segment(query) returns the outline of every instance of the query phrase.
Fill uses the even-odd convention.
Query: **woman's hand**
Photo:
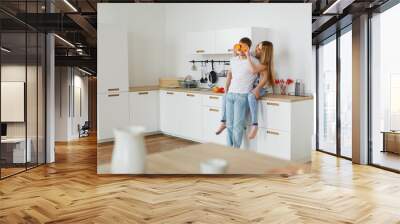
[[[260,96],[260,92],[258,88],[254,88],[252,91],[252,92],[255,96],[258,101],[261,97]]]

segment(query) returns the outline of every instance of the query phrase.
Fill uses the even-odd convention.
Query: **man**
[[[228,72],[226,84],[226,125],[228,133],[227,134],[227,145],[232,147],[239,148],[241,145],[246,124],[246,115],[248,108],[248,94],[253,88],[254,82],[257,76],[252,73],[251,67],[246,57],[252,57],[252,61],[258,65],[258,60],[249,54],[245,55],[252,45],[251,39],[244,37],[239,42],[240,44],[245,45],[246,51],[239,50],[235,52],[236,56],[230,60],[230,71]]]

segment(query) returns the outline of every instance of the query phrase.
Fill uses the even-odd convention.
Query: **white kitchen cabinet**
[[[153,133],[159,131],[159,121],[160,117],[159,114],[160,108],[159,110],[160,104],[159,100],[160,94],[159,96],[159,91],[140,91],[138,92],[130,92],[129,96],[130,114],[130,123],[133,125],[137,125],[145,127],[147,133]]]
[[[210,107],[212,107],[221,108],[222,106],[223,95],[203,95],[203,106]]]
[[[181,134],[181,130],[180,115],[179,106],[181,102],[181,97],[183,93],[179,92],[169,91],[160,90],[160,127],[161,131],[166,133],[168,134],[177,135]]]
[[[179,116],[179,121],[181,125],[180,135],[191,140],[201,141],[202,137],[202,132],[203,116],[201,108],[202,108],[202,95],[197,93],[193,93],[187,92],[188,93],[183,93],[180,105],[178,105],[178,109],[181,113],[181,116]]]
[[[99,142],[107,141],[114,138],[113,129],[118,128],[126,127],[129,122],[129,92],[121,92],[114,94],[97,94],[97,109],[98,113],[97,122],[98,127],[97,136]]]
[[[253,42],[252,51],[258,42],[259,44],[261,41],[268,40],[268,29],[264,28],[254,27],[249,27],[247,28],[237,28],[218,30],[211,31],[193,32],[188,32],[186,35],[186,49],[188,49],[187,54],[231,54],[233,53],[232,49],[234,44],[239,42],[240,38],[246,37],[250,38]]]
[[[98,47],[97,62],[98,67],[97,80],[97,93],[105,94],[109,91],[116,91],[127,92],[129,87],[128,56],[128,41],[127,32],[122,29],[102,24],[102,28],[98,30],[97,40],[98,42]]]
[[[233,29],[217,30],[215,36],[215,45],[216,47],[215,52],[221,54],[230,54],[233,52],[233,48],[234,44],[238,43],[240,39],[244,37],[248,37],[250,38],[252,37],[251,28],[237,28]]]
[[[260,128],[257,135],[258,147],[257,151],[260,153],[279,158],[287,160],[291,160],[292,159],[291,154],[291,143],[290,134],[287,132],[280,131],[262,128]],[[310,152],[311,154],[311,150],[310,148]]]
[[[226,138],[227,130],[224,131],[219,135],[214,134],[220,125],[221,115],[221,108],[215,107],[208,107],[204,106],[203,109],[203,141],[205,142],[209,142],[224,145],[226,145]]]
[[[287,102],[270,101],[260,101],[259,106],[259,114],[258,119],[259,127],[272,129],[275,130],[289,131],[291,127],[290,128],[291,122],[290,118],[291,110],[291,103]]]
[[[187,53],[190,54],[213,54],[215,50],[215,31],[204,31],[202,32],[188,32],[186,35],[186,45]]]
[[[313,100],[293,101],[294,102],[275,101],[268,101],[261,101],[259,109],[259,132],[257,136],[257,152],[280,158],[298,162],[307,162],[311,161],[312,139],[314,123],[313,120]]]

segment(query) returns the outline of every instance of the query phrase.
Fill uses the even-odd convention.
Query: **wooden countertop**
[[[310,171],[310,164],[304,164],[296,163],[261,154],[248,150],[237,149],[215,144],[208,143],[206,144],[200,144],[158,153],[150,154],[147,157],[145,174],[202,174],[200,170],[200,163],[209,159],[215,158],[224,159],[229,163],[225,174],[272,174],[289,175],[298,174]]]
[[[160,90],[172,91],[181,92],[186,92],[202,94],[224,96],[223,95],[222,93],[214,93],[213,91],[199,88],[192,88],[194,89],[186,88],[168,88],[156,86],[139,86],[137,87],[130,87],[128,91],[133,92],[149,91]],[[286,102],[295,102],[308,100],[312,100],[314,96],[299,96],[283,95],[267,94],[267,96],[262,97],[261,100],[273,101]]]
[[[140,86],[136,87],[129,87],[129,92],[134,92],[149,91],[159,90],[161,88],[158,86]]]

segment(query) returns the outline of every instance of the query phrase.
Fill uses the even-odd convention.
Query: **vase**
[[[280,94],[283,95],[287,95],[287,86],[281,86],[280,89]]]
[[[114,129],[114,135],[115,139],[113,151],[112,155],[111,168],[111,173],[116,174],[143,174],[145,171],[145,162],[147,151],[145,147],[144,138],[144,134],[145,128],[140,126],[133,126],[131,127]]]

